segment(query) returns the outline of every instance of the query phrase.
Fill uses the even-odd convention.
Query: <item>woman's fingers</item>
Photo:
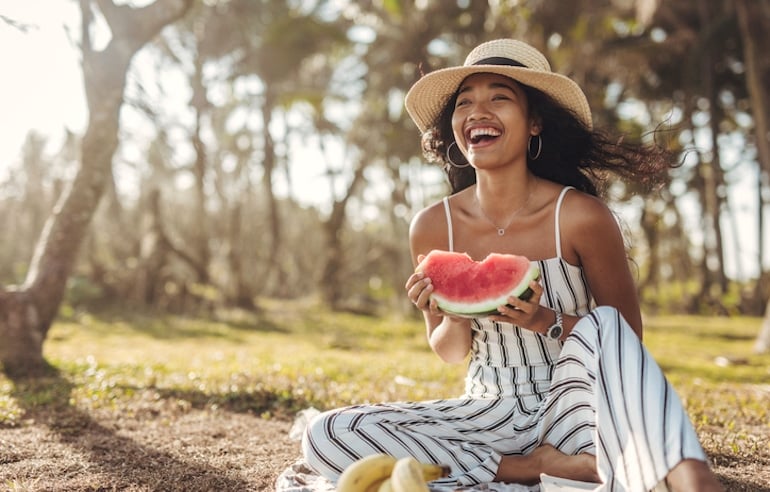
[[[415,273],[409,277],[405,286],[407,291],[407,295],[411,302],[421,309],[425,309],[428,305],[431,292],[434,290],[429,277],[425,277],[423,273]]]
[[[542,287],[537,281],[532,281],[528,287],[532,290],[532,294],[527,300],[523,300],[517,297],[512,296],[508,298],[508,303],[498,308],[500,315],[491,316],[492,320],[512,323],[526,328],[531,322],[540,308],[540,301],[543,291]]]

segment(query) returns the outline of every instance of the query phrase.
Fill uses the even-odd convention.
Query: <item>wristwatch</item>
[[[561,336],[563,332],[563,326],[562,313],[555,311],[555,320],[554,324],[549,327],[546,333],[546,337],[553,340],[558,340]]]

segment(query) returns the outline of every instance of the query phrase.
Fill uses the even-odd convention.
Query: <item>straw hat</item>
[[[592,125],[591,113],[585,94],[575,82],[565,76],[551,71],[550,65],[542,53],[533,47],[521,41],[510,39],[498,39],[481,44],[469,53],[463,66],[440,69],[423,76],[412,87],[407,94],[405,100],[406,109],[422,133],[426,131],[465,78],[475,73],[494,73],[509,77],[523,84],[539,90],[551,97],[558,104],[572,111],[580,121],[590,129]]]

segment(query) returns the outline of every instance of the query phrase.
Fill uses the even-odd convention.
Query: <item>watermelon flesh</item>
[[[416,272],[422,272],[431,279],[434,290],[431,295],[441,310],[447,313],[467,317],[482,317],[499,313],[497,308],[506,304],[511,296],[527,300],[533,293],[529,285],[534,280],[539,279],[540,273],[538,266],[523,256],[492,253],[481,261],[475,261],[466,253],[432,250],[416,267]]]

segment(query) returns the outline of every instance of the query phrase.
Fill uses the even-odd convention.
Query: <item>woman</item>
[[[474,320],[444,315],[431,299],[431,280],[416,272],[405,282],[408,297],[424,314],[429,345],[445,362],[458,363],[470,359],[463,397],[429,402],[358,406],[326,412],[312,421],[302,443],[306,461],[318,472],[332,479],[359,457],[380,452],[451,464],[453,474],[441,483],[467,485],[493,481],[536,484],[542,474],[598,483],[597,490],[651,490],[664,481],[674,490],[695,491],[723,490],[706,463],[706,457],[679,399],[641,343],[643,325],[621,234],[613,215],[597,196],[606,170],[646,182],[662,173],[668,163],[665,152],[615,143],[593,131],[590,110],[584,94],[572,80],[552,72],[544,56],[528,44],[512,40],[495,40],[476,47],[462,66],[435,71],[418,80],[406,97],[406,108],[422,133],[426,155],[445,162],[453,194],[415,215],[410,230],[410,245],[415,265],[432,249],[463,251],[478,260],[492,252],[524,255],[541,266],[541,281],[530,284],[534,294],[527,302],[514,297],[493,316]]]

